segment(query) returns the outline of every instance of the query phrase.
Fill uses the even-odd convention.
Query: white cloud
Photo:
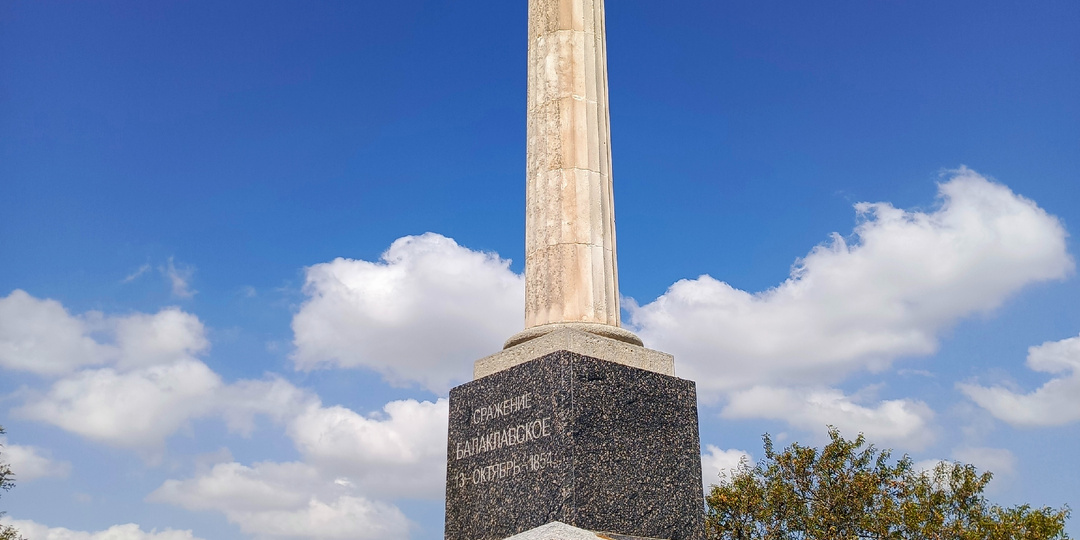
[[[79,435],[115,446],[131,448],[148,452],[148,457],[158,457],[166,438],[195,418],[220,415],[231,430],[246,435],[253,431],[255,415],[265,415],[282,424],[302,411],[317,398],[275,376],[262,380],[242,380],[227,386],[216,373],[196,357],[210,349],[204,325],[197,317],[172,306],[153,314],[138,313],[107,317],[97,311],[74,317],[57,301],[37,299],[20,290],[0,299],[0,366],[62,377],[43,392],[28,390],[26,403],[14,411],[24,417],[48,423]],[[78,370],[88,365],[105,363],[107,367]]]
[[[227,513],[249,513],[261,511],[287,510],[301,507],[307,504],[310,494],[322,486],[324,491],[334,487],[329,483],[322,481],[317,470],[310,465],[302,463],[284,463],[262,462],[250,468],[239,463],[217,463],[207,474],[188,480],[168,480],[147,498],[152,501],[175,504],[190,510],[220,510]]]
[[[1019,393],[1000,386],[986,387],[974,384],[958,384],[958,388],[971,399],[995,417],[1014,426],[1025,427],[1058,426],[1080,421],[1080,336],[1047,343],[1029,348],[1026,365],[1034,371],[1060,375],[1030,393]]]
[[[289,428],[289,435],[306,459],[320,466],[329,476],[342,477],[372,493],[385,497],[404,496],[411,498],[439,498],[445,486],[446,444],[448,424],[448,400],[440,399],[436,403],[407,400],[390,402],[384,408],[385,415],[370,415],[366,417],[340,406],[329,407],[313,406],[295,418]]]
[[[709,443],[706,447],[707,452],[701,455],[703,484],[707,495],[711,485],[717,484],[721,478],[727,477],[734,472],[743,460],[752,467],[754,462],[749,453],[741,450],[733,449],[725,450]]]
[[[256,416],[263,415],[280,424],[285,424],[310,407],[318,407],[317,397],[278,377],[261,380],[242,380],[230,385],[224,384],[219,376],[203,363],[193,358],[124,372],[111,368],[87,370],[54,383],[47,393],[32,396],[15,413],[25,418],[49,423],[79,435],[115,446],[141,450],[148,458],[157,459],[167,438],[194,419],[206,417],[221,417],[231,431],[248,437],[254,429]]]
[[[308,298],[292,321],[295,349],[293,357],[298,370],[325,367],[366,367],[381,373],[393,384],[415,382],[440,393],[457,381],[467,380],[473,361],[499,350],[505,339],[522,328],[524,313],[523,278],[509,270],[509,262],[494,254],[471,251],[436,233],[398,238],[377,262],[341,259],[308,267],[304,291]]]
[[[264,537],[336,539],[341,538],[372,539],[388,539],[407,538],[409,522],[396,507],[354,495],[347,482],[339,482],[323,477],[315,467],[301,463],[277,463],[265,462],[249,467],[236,463],[217,464],[207,475],[183,481],[169,480],[148,497],[151,501],[175,504],[191,510],[214,510],[223,512],[229,521],[240,526],[244,532]]]
[[[399,509],[391,505],[368,500],[360,497],[343,496],[329,503],[312,498],[304,508],[288,511],[255,512],[238,516],[240,526],[244,531],[269,537],[335,539],[364,540],[391,540],[408,538],[409,521]]]
[[[209,349],[209,343],[205,336],[205,328],[197,317],[172,306],[152,315],[139,313],[115,319],[116,344],[121,352],[116,367],[124,369],[169,363],[190,358]]]
[[[761,418],[783,420],[795,427],[817,433],[824,433],[826,425],[832,425],[848,436],[860,432],[865,434],[868,440],[881,444],[921,450],[935,439],[930,424],[935,414],[924,402],[903,399],[882,401],[873,406],[860,405],[855,398],[834,389],[785,388],[758,386],[746,390],[733,392],[728,403],[721,411],[722,417],[734,419]]]
[[[996,478],[1012,476],[1015,472],[1016,459],[1013,453],[1006,449],[979,447],[961,447],[954,450],[952,454],[955,459],[963,463],[974,465],[982,472],[993,472]]]
[[[835,234],[830,244],[818,246],[796,264],[789,279],[772,289],[753,295],[707,276],[676,282],[664,295],[643,307],[628,303],[632,321],[649,346],[675,354],[681,376],[696,380],[706,395],[759,384],[829,383],[860,369],[882,370],[900,356],[934,353],[940,333],[962,317],[991,310],[1027,284],[1064,277],[1074,268],[1065,246],[1066,232],[1058,220],[1028,200],[968,169],[960,169],[939,186],[940,207],[931,212],[904,211],[885,203],[861,203],[854,206],[862,220],[854,231],[854,244]]]
[[[167,529],[161,532],[154,530],[148,532],[144,531],[136,524],[115,525],[105,530],[97,532],[92,532],[75,531],[64,528],[52,528],[27,520],[16,520],[3,516],[0,520],[0,525],[12,526],[19,530],[22,536],[29,540],[201,540],[189,530],[177,530]]]
[[[159,450],[165,439],[192,418],[208,414],[212,411],[214,394],[223,386],[220,378],[204,364],[196,360],[183,360],[170,364],[153,366],[129,372],[121,372],[111,368],[84,371],[54,383],[46,394],[32,397],[15,412],[22,417],[49,423],[82,436],[117,446]]]
[[[176,263],[174,257],[169,257],[165,264],[157,267],[158,272],[169,282],[172,295],[177,298],[186,299],[192,298],[198,291],[192,289],[191,284],[195,271],[195,267]],[[125,284],[130,283],[141,277],[151,270],[151,264],[144,264],[120,281]]]
[[[263,415],[280,424],[288,422],[309,407],[318,406],[318,398],[314,394],[296,387],[287,381],[277,376],[271,376],[263,380],[240,380],[224,389],[217,405],[230,431],[249,436],[255,428],[254,420],[257,415]]]
[[[209,413],[215,393],[222,385],[220,378],[194,356],[205,351],[209,346],[202,323],[195,316],[174,308],[166,308],[155,314],[137,313],[125,316],[107,317],[97,311],[74,317],[57,301],[37,299],[18,289],[0,301],[0,366],[62,377],[44,393],[28,392],[29,400],[15,411],[24,417],[49,423],[86,437],[118,446],[160,449],[165,438],[192,418]],[[112,364],[100,369],[78,369],[101,364]]]
[[[165,266],[160,267],[159,270],[170,282],[172,295],[178,298],[186,299],[194,296],[198,291],[192,289],[190,284],[195,272],[195,268],[189,265],[176,265],[173,257],[169,257]]]
[[[123,370],[188,359],[206,350],[209,346],[202,323],[194,316],[174,307],[166,308],[155,314],[136,313],[131,315],[107,317],[95,310],[78,316],[71,315],[57,300],[38,299],[21,290],[15,290],[7,298],[0,298],[0,367],[54,376],[67,375],[83,367],[111,363]]]
[[[448,403],[444,398],[435,403],[409,400],[389,402],[381,412],[365,416],[340,406],[323,407],[318,401],[309,401],[299,413],[288,421],[288,434],[306,461],[287,463],[263,462],[248,466],[236,462],[219,463],[187,480],[168,480],[147,498],[152,501],[167,503],[198,511],[219,511],[246,532],[267,537],[326,538],[407,538],[408,522],[397,508],[371,498],[441,498],[444,489]]]
[[[129,283],[137,279],[143,275],[151,269],[150,264],[143,264],[136,270],[132,273],[126,276],[122,281],[122,283]]]
[[[81,316],[72,316],[58,301],[47,299],[38,299],[21,290],[15,290],[5,298],[0,298],[0,367],[44,375],[60,375],[82,366],[104,363],[115,354],[111,347],[99,343],[91,337],[91,332],[100,324],[101,314],[94,312]]]
[[[9,444],[6,437],[0,437],[0,453],[2,460],[8,464],[19,482],[23,482],[43,477],[63,477],[68,475],[71,467],[70,463],[54,461],[43,451],[35,447]]]

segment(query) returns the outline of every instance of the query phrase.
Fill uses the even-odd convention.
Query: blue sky
[[[92,534],[114,527],[118,538],[166,540],[244,538],[442,538],[441,471],[446,388],[466,380],[471,364],[520,328],[524,208],[526,1],[509,2],[7,2],[0,4],[0,422],[8,431],[4,455],[24,472],[0,505],[34,540],[59,527]],[[698,381],[704,463],[711,474],[746,452],[758,459],[762,432],[781,440],[819,443],[830,423],[923,461],[959,459],[996,471],[991,497],[1004,504],[1080,505],[1080,300],[1076,237],[1080,219],[1080,5],[1074,2],[623,2],[608,4],[608,49],[621,292],[628,300],[624,320],[652,346],[675,354],[678,373]]]

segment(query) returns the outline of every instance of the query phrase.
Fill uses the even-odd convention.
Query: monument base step
[[[505,540],[665,540],[658,539],[589,531],[575,527],[556,521],[510,537]]]
[[[568,351],[595,358],[671,376],[675,376],[674,359],[672,355],[585,331],[576,326],[552,324],[544,327],[551,327],[550,331],[528,341],[514,345],[504,350],[474,362],[474,380],[484,377],[557,351]],[[592,325],[601,327],[607,325]],[[537,327],[532,330],[544,328]]]

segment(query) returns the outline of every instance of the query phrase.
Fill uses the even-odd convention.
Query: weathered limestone
[[[636,537],[606,533],[596,533],[568,525],[561,522],[556,521],[510,537],[505,540],[651,540],[641,537]]]
[[[521,343],[474,362],[474,380],[557,351],[568,351],[595,358],[667,375],[674,376],[674,359],[672,355],[638,346],[573,327],[562,327],[538,337]]]
[[[584,331],[594,331],[603,324],[603,335],[638,345],[642,342],[629,331],[619,329],[620,319],[612,181],[605,36],[603,0],[529,0],[529,12],[526,225],[526,331],[507,340],[506,348],[544,334],[555,327],[531,329],[548,325],[578,326]]]
[[[561,522],[556,521],[510,537],[505,540],[599,540],[599,538],[595,533],[565,524]]]

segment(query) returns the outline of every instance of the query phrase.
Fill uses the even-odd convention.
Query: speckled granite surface
[[[676,540],[701,540],[704,536],[696,393],[694,382],[564,351],[558,351],[451,389],[448,451],[446,540],[500,540],[557,521],[589,531],[607,531],[619,535]]]

